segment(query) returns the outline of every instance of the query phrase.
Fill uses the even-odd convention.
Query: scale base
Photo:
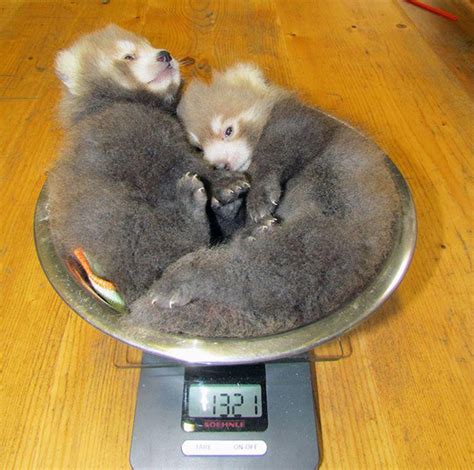
[[[319,466],[320,459],[310,364],[306,361],[265,363],[268,415],[268,428],[262,432],[185,432],[181,426],[182,402],[185,366],[145,353],[142,362],[144,367],[141,371],[130,457],[133,469],[194,470],[204,469],[209,470],[226,468],[239,469],[265,469],[286,468],[294,470],[313,470]],[[235,455],[203,455],[207,453],[231,453]],[[185,453],[201,453],[201,455],[185,455]]]

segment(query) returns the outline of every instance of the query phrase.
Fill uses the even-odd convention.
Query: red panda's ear
[[[201,144],[198,138],[195,133],[194,133],[190,131],[188,133],[188,139],[192,145],[197,146],[195,147],[201,148]]]
[[[77,94],[77,77],[79,73],[79,64],[78,59],[75,53],[70,49],[60,51],[56,57],[55,66],[56,73],[58,77],[65,85],[72,94]]]
[[[238,63],[225,71],[220,78],[231,84],[249,86],[261,90],[268,90],[268,84],[261,70],[257,65],[248,63]]]
[[[216,81],[217,80],[221,80],[223,78],[224,74],[220,71],[213,69],[212,72],[212,82]]]
[[[128,33],[128,32],[121,28],[117,25],[115,23],[111,23],[104,27],[102,31],[104,32],[111,33],[119,34]]]
[[[197,79],[193,79],[187,86],[183,96],[178,107],[178,116],[180,108],[187,108],[191,104],[195,105],[201,102],[205,93],[206,94],[209,88],[207,84],[202,81]]]
[[[208,86],[200,80],[194,79],[187,86],[177,108],[177,114],[180,119],[186,122],[190,118],[194,116],[197,112],[201,110],[203,102],[208,92]]]

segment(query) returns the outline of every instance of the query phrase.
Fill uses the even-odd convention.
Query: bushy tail
[[[301,319],[295,318],[291,319],[291,315],[283,315],[276,312],[274,316],[264,316],[256,312],[231,309],[224,305],[202,300],[197,300],[183,306],[170,309],[159,308],[151,305],[148,294],[144,294],[131,305],[130,312],[123,321],[131,323],[134,327],[138,325],[142,328],[167,333],[204,337],[252,337],[263,336],[294,328],[296,323],[301,323]]]

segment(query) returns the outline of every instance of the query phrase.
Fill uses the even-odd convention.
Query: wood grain
[[[468,418],[473,409],[468,387],[472,384],[472,265],[468,247],[472,240],[472,220],[470,216],[467,175],[472,173],[472,152],[473,122],[472,103],[464,89],[434,51],[429,48],[413,24],[393,2],[333,2],[330,17],[315,1],[301,4],[296,17],[287,2],[280,1],[277,8],[287,42],[295,84],[312,102],[352,122],[374,137],[400,168],[411,186],[418,211],[419,233],[417,252],[411,269],[399,290],[372,321],[366,323],[351,335],[353,350],[351,357],[338,363],[326,363],[317,366],[318,385],[326,464],[332,467],[349,467],[356,461],[362,467],[387,466],[432,468],[470,465]],[[301,20],[310,17],[319,27]],[[336,436],[343,436],[335,446]]]
[[[341,360],[316,364],[317,396],[321,417],[324,468],[472,468],[473,407],[472,332],[472,202],[474,115],[468,61],[469,53],[456,38],[472,35],[469,5],[459,7],[460,1],[443,1],[444,8],[464,14],[459,32],[435,27],[432,21],[420,20],[394,0],[287,1],[283,0],[182,1],[114,0],[105,5],[97,2],[4,1],[0,8],[0,43],[4,58],[0,63],[0,132],[2,148],[0,163],[0,262],[1,388],[0,464],[1,468],[129,468],[128,458],[139,371],[116,368],[117,352],[123,356],[126,348],[90,327],[71,312],[51,289],[36,259],[32,233],[34,205],[48,168],[54,160],[62,136],[54,117],[60,90],[52,69],[55,53],[81,34],[112,22],[147,36],[156,46],[165,46],[179,57],[192,56],[197,62],[183,71],[187,77],[209,77],[212,70],[242,59],[259,63],[271,79],[298,90],[305,100],[354,124],[375,139],[401,169],[412,189],[418,213],[419,235],[416,257],[402,285],[377,315],[349,335],[351,353]],[[317,352],[333,354],[333,344]]]
[[[406,2],[399,2],[420,33],[425,38],[441,60],[447,65],[458,80],[459,85],[463,86],[470,95],[474,98],[474,83],[472,79],[474,75],[474,42],[473,38],[474,24],[474,2],[470,0],[435,0],[429,4],[442,9],[458,16],[458,21],[449,21],[437,15],[431,14]]]

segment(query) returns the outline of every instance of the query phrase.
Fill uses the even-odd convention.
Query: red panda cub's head
[[[175,96],[179,88],[181,81],[178,62],[166,50],[154,48],[146,39],[122,29],[115,25],[111,25],[96,32],[81,37],[69,48],[61,51],[56,58],[56,69],[58,76],[72,95],[79,96],[89,93],[99,84],[109,84],[116,89],[122,89],[127,91],[144,90],[158,95],[164,98],[171,98]]]
[[[180,102],[177,112],[185,127],[190,142],[203,150],[204,158],[215,167],[236,171],[246,171],[251,163],[254,150],[274,104],[286,94],[286,92],[268,83],[261,72],[256,66],[248,64],[238,64],[221,73],[214,73],[210,85],[200,81],[193,81],[188,87]]]

